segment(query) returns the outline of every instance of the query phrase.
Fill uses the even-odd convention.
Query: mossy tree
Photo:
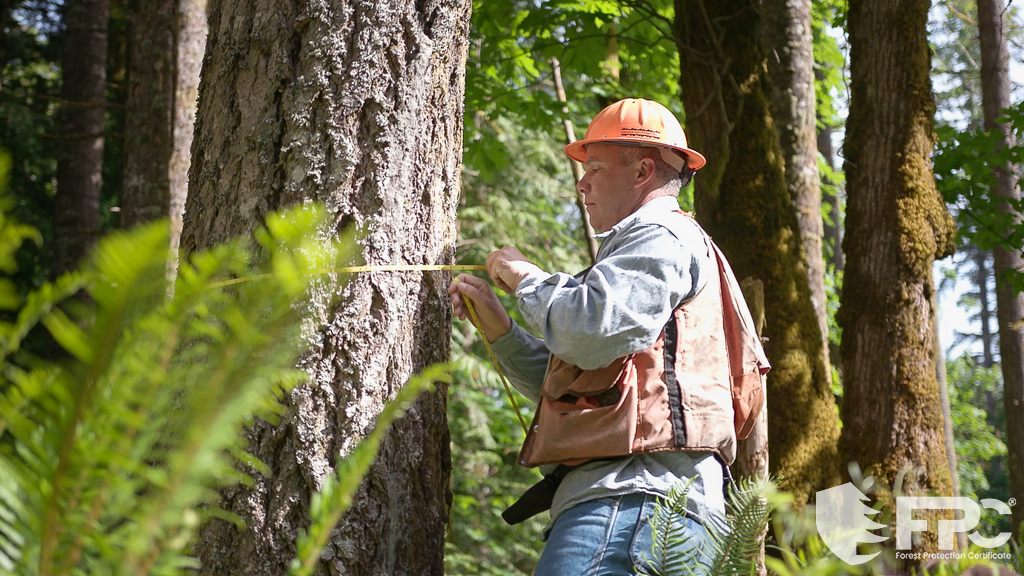
[[[838,321],[844,330],[841,351],[844,375],[842,455],[859,463],[866,474],[874,475],[882,486],[893,486],[903,472],[903,492],[951,495],[951,481],[944,448],[942,414],[935,370],[932,266],[935,259],[953,252],[956,227],[935,187],[932,164],[934,101],[929,77],[930,59],[926,28],[929,0],[850,0],[848,16],[851,57],[852,90],[845,151],[848,190],[847,223],[844,245],[847,260]]]
[[[767,0],[763,2],[762,49],[773,57],[766,58],[769,75],[771,113],[774,121],[784,162],[786,184],[793,202],[799,227],[805,268],[812,299],[822,335],[826,365],[830,364],[828,357],[828,320],[825,283],[825,266],[823,247],[824,225],[822,215],[822,196],[818,163],[819,155],[817,146],[815,82],[814,67],[811,0]]]
[[[464,74],[471,3],[467,0],[326,2],[319,0],[212,0],[181,246],[183,254],[251,230],[267,211],[311,200],[324,201],[331,214],[330,236],[352,226],[361,229],[361,256],[368,263],[449,263],[453,255],[462,145]],[[311,495],[372,428],[386,401],[420,368],[449,358],[451,321],[445,273],[366,273],[351,278],[341,291],[329,284],[315,288],[306,304],[309,318],[304,333],[309,348],[300,363],[310,380],[288,394],[289,414],[277,425],[259,422],[251,430],[252,451],[270,467],[253,485],[225,493],[225,507],[245,520],[246,527],[215,519],[203,529],[197,552],[205,574],[277,575],[285,573],[294,554],[296,532],[307,525]],[[448,517],[450,460],[445,391],[424,395],[388,435],[352,506],[331,536],[316,574],[403,575],[442,574],[445,527]]]
[[[686,129],[692,145],[707,155],[709,163],[696,180],[695,201],[697,216],[724,250],[740,278],[753,277],[763,281],[765,291],[767,352],[773,367],[768,379],[770,471],[786,490],[792,491],[797,502],[806,502],[815,491],[832,485],[838,480],[837,444],[839,433],[836,405],[830,389],[830,372],[801,254],[801,237],[796,211],[785,181],[783,158],[770,109],[765,58],[758,40],[763,25],[757,3],[749,0],[676,0],[675,33],[680,53],[681,94],[686,111]]]

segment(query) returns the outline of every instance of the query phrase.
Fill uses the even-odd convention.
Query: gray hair
[[[692,178],[694,172],[687,166],[680,172],[663,159],[659,149],[655,147],[630,145],[625,144],[622,159],[626,164],[646,158],[653,159],[655,167],[655,178],[659,187],[670,186],[677,190],[688,184]]]

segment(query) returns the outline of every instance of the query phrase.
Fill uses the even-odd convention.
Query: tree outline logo
[[[890,537],[877,535],[873,531],[886,527],[870,518],[879,512],[865,504],[870,499],[852,483],[848,482],[816,493],[815,519],[818,532],[827,547],[840,559],[850,565],[858,565],[870,561],[881,552],[866,555],[857,554],[857,545],[861,543],[877,543],[886,541]]]

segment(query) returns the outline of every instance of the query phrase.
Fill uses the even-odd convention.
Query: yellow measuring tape
[[[490,344],[480,325],[479,319],[473,303],[469,298],[463,297],[463,300],[469,313],[470,319],[484,345],[487,354],[504,387],[507,396],[523,430],[524,434],[528,434],[528,426],[523,417],[510,384],[500,364],[497,360],[494,354]]]
[[[361,265],[340,267],[322,271],[346,274],[376,272],[436,271],[486,271],[486,265],[410,265],[400,264],[398,265]],[[271,273],[259,274],[231,279],[211,284],[211,288],[222,288],[260,279],[272,277]]]
[[[341,267],[331,271],[348,274],[378,272],[408,272],[431,271],[486,271],[486,265],[427,265],[399,264],[397,265],[364,265]],[[484,345],[487,355],[501,381],[511,405],[523,430],[524,434],[529,430],[520,410],[510,383],[495,355],[488,340],[481,327],[475,307],[470,299],[463,297],[471,322]],[[236,278],[217,283],[215,287],[223,287],[241,283],[262,277],[269,277],[270,273],[242,278]]]
[[[364,265],[358,266],[341,267],[338,271],[344,273],[388,272],[415,271],[482,271],[486,270],[486,265]]]
[[[510,383],[495,355],[489,341],[483,331],[475,307],[470,299],[463,296],[463,300],[477,334],[483,344],[489,360],[499,376],[507,396],[525,435],[528,431],[528,426],[521,412]],[[339,272],[348,273],[411,271],[481,271],[486,270],[486,266],[482,265],[365,265],[340,268]]]

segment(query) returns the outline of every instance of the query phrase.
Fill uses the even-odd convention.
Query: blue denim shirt
[[[692,220],[674,213],[678,208],[676,197],[660,197],[648,202],[597,238],[603,240],[594,265],[583,277],[560,273],[535,272],[523,279],[516,291],[517,304],[528,326],[544,338],[538,338],[514,323],[510,332],[493,342],[493,351],[515,387],[537,403],[551,353],[584,369],[600,368],[625,355],[646,349],[653,345],[676,307],[696,295],[716,269],[700,230]],[[703,520],[724,514],[723,473],[720,462],[710,453],[658,452],[583,465],[566,476],[556,494],[551,511],[552,522],[561,512],[574,505],[591,499],[641,492],[664,496],[677,483],[694,478],[689,497],[690,510]]]

